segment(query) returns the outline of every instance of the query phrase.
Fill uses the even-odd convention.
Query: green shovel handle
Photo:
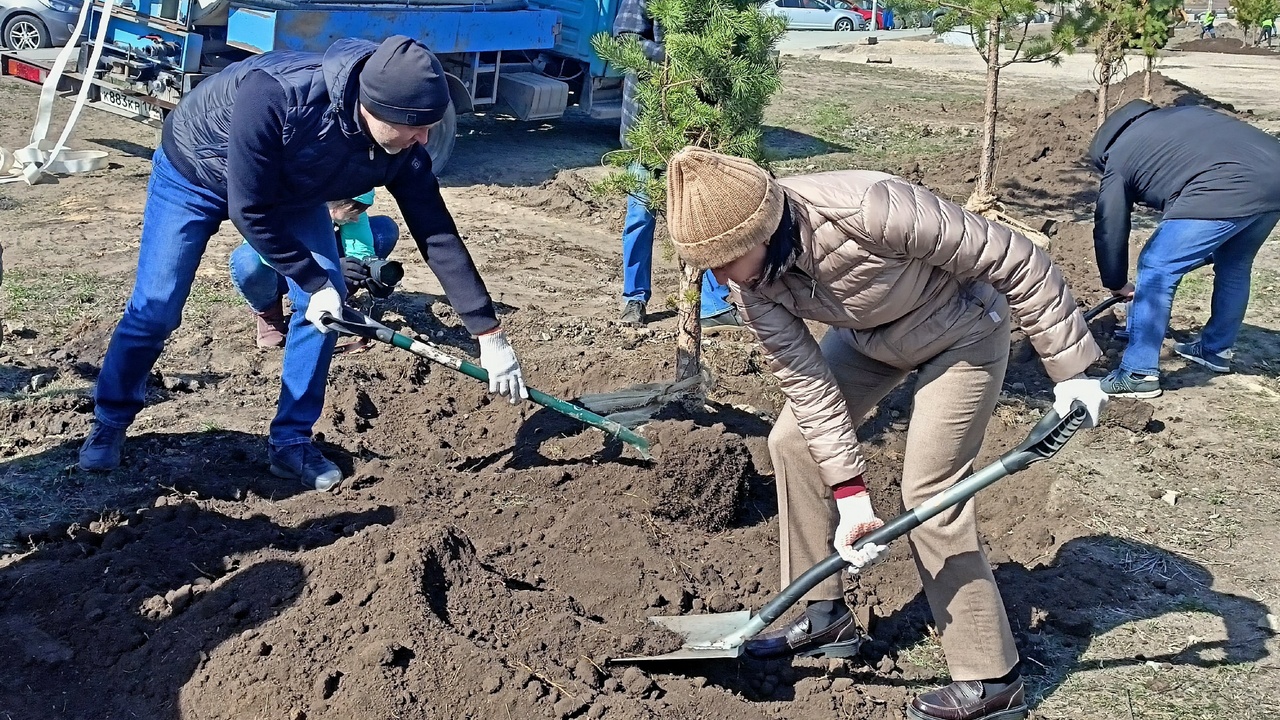
[[[485,369],[471,362],[457,358],[434,345],[408,337],[391,329],[352,309],[344,308],[342,319],[326,313],[321,320],[325,325],[345,333],[383,342],[453,369],[477,380],[488,383],[489,375]],[[530,401],[601,430],[636,448],[643,459],[650,459],[650,445],[646,439],[624,426],[571,403],[559,399],[527,386]]]

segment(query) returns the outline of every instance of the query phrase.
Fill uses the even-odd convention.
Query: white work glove
[[[1108,395],[1101,388],[1100,380],[1087,377],[1082,373],[1074,377],[1056,384],[1054,388],[1055,400],[1052,407],[1060,417],[1065,418],[1072,412],[1073,402],[1078,401],[1085,405],[1088,415],[1082,426],[1088,428],[1096,427],[1100,421],[1102,413],[1109,399]]]
[[[514,405],[529,397],[523,380],[520,365],[504,331],[498,330],[478,336],[480,348],[480,363],[489,374],[489,389],[491,393],[497,393],[507,398]]]
[[[839,521],[835,536],[834,547],[844,560],[849,563],[849,574],[856,574],[881,559],[886,554],[887,546],[869,543],[856,550],[852,547],[860,537],[883,526],[883,521],[877,517],[871,505],[870,496],[866,491],[844,498],[838,498],[836,502],[839,515]]]
[[[327,327],[321,320],[327,313],[337,319],[342,319],[342,298],[330,280],[326,281],[325,285],[310,295],[304,317],[323,333],[336,332],[334,328]]]

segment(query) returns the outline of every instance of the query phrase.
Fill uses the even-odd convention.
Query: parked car
[[[869,28],[872,16],[872,6],[873,4],[871,0],[837,0],[842,8],[857,13],[863,20]],[[885,29],[884,24],[885,20],[884,9],[883,5],[878,5],[876,11],[876,29]]]
[[[81,0],[0,0],[0,45],[12,50],[27,50],[60,46],[68,42],[75,27],[81,7]]]
[[[895,27],[912,28],[931,28],[937,19],[947,14],[948,10],[939,8],[907,12],[898,17]]]
[[[828,29],[842,31],[864,30],[865,21],[859,12],[843,9],[838,9],[823,0],[772,0],[761,7],[765,12],[786,18],[789,29]]]

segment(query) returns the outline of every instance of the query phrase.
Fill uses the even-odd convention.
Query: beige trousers
[[[969,475],[1001,390],[1009,353],[1009,328],[1007,320],[978,342],[943,352],[920,366],[902,471],[902,501],[911,508]],[[1005,675],[1019,660],[1003,602],[979,540],[974,500],[930,519],[908,537],[954,681],[988,679]],[[784,585],[832,553],[837,511],[830,489],[822,481],[788,402],[769,436],[769,450],[775,467],[781,527],[781,565]],[[867,357],[851,347],[848,331],[833,329],[821,340],[822,351],[846,399],[851,417],[858,424],[909,372]],[[811,591],[805,600],[834,600],[843,597],[839,573]],[[876,510],[886,521],[897,509],[885,507]],[[869,485],[885,480],[868,476]]]

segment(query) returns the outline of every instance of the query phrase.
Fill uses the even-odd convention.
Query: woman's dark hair
[[[326,204],[331,210],[356,214],[367,211],[371,206],[363,203],[354,199],[340,199],[342,200],[330,201]]]
[[[778,226],[767,242],[765,261],[758,285],[773,284],[793,265],[800,248],[799,235],[799,226],[794,220],[792,201],[785,197],[782,216]]]

